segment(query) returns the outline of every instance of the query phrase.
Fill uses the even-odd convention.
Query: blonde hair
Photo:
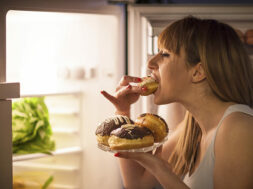
[[[159,35],[158,42],[159,48],[164,48],[178,55],[180,54],[180,50],[183,49],[186,55],[186,63],[187,67],[191,67],[201,62],[206,75],[207,81],[214,95],[215,95],[221,100],[227,102],[232,102],[249,105],[251,108],[253,105],[253,69],[245,48],[233,28],[226,24],[210,19],[200,19],[190,16],[174,22],[170,25]],[[180,176],[184,175],[191,170],[194,166],[196,154],[201,136],[201,131],[198,124],[191,113],[187,112],[185,119],[185,126],[183,131],[174,150],[169,159],[169,162],[172,166],[175,173]]]

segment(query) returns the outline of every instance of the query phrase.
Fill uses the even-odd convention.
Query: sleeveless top
[[[214,167],[215,163],[215,159],[214,148],[215,140],[217,133],[218,130],[223,120],[229,115],[234,112],[242,112],[249,115],[253,116],[253,109],[246,105],[240,104],[234,104],[236,105],[232,105],[227,108],[218,124],[213,137],[209,146],[206,151],[204,156],[199,165],[195,170],[191,176],[190,177],[188,172],[183,179],[184,183],[189,187],[192,189],[213,189],[214,185],[213,176]]]

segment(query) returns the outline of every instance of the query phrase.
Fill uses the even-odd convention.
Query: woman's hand
[[[163,188],[174,189],[184,189],[188,188],[181,180],[180,178],[173,173],[170,165],[168,162],[161,158],[161,147],[156,150],[155,154],[150,153],[134,152],[124,152],[116,153],[115,156],[121,158],[129,159],[133,160],[137,162],[148,171],[156,177],[156,178],[163,187]]]
[[[137,162],[147,170],[151,173],[153,173],[155,174],[157,170],[159,170],[162,166],[162,168],[168,170],[170,173],[171,171],[171,167],[168,162],[163,159],[162,158],[162,146],[161,146],[157,148],[154,153],[150,152],[145,153],[143,152],[125,152],[115,153],[114,156],[116,157],[134,160],[135,161]],[[159,169],[157,168],[160,167]]]
[[[142,91],[144,91],[147,89],[136,86],[133,86],[129,84],[132,82],[137,83],[142,81],[141,78],[128,76],[124,76],[120,81],[119,85],[117,86],[115,94],[113,95],[110,94],[105,91],[101,91],[101,92],[105,98],[106,98],[114,105],[116,109],[116,113],[119,114],[128,115],[130,111],[130,105],[136,102],[138,99]]]

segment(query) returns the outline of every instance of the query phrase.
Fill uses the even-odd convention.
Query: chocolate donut
[[[154,138],[152,133],[149,129],[145,127],[141,127],[133,124],[127,124],[123,125],[119,128],[111,132],[111,135],[108,140],[109,145],[112,150],[123,150],[134,149],[151,146],[154,144]]]
[[[129,124],[134,123],[131,119],[126,116],[117,115],[117,116],[112,117],[107,119],[98,126],[95,133],[97,138],[98,143],[108,146],[109,146],[108,141],[110,134],[112,131],[120,127],[125,124]]]
[[[144,96],[147,96],[155,92],[158,87],[158,84],[155,79],[154,79],[150,76],[146,77],[144,77],[142,78],[142,82],[138,84],[141,87],[145,87],[148,89],[140,95]]]
[[[154,141],[157,142],[161,142],[167,135],[169,131],[168,126],[164,119],[161,117],[155,114],[147,113],[143,113],[145,114],[141,114],[135,121],[135,125],[136,124],[140,126],[149,128],[152,132],[154,136]]]

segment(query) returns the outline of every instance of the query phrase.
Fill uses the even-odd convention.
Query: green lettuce
[[[50,176],[43,185],[42,188],[43,189],[47,189],[49,185],[53,182],[54,178],[53,176]]]
[[[12,103],[12,126],[13,134],[12,138],[13,146],[13,153],[17,154],[38,153],[46,153],[50,154],[51,151],[55,150],[55,141],[51,140],[52,132],[51,126],[49,120],[49,116],[48,109],[44,101],[44,97],[34,97],[30,98],[23,98],[19,100]]]

